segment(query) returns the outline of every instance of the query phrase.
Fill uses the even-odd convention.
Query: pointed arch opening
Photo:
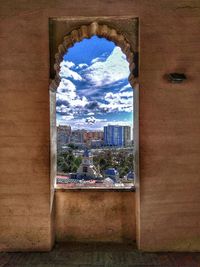
[[[57,142],[55,133],[56,123],[56,93],[59,86],[62,78],[60,74],[61,72],[61,67],[63,59],[69,49],[73,47],[76,43],[80,42],[85,39],[89,39],[95,36],[100,37],[113,42],[116,46],[121,48],[121,50],[125,55],[128,63],[129,69],[129,75],[128,80],[133,90],[133,88],[138,84],[137,77],[134,77],[135,69],[135,62],[138,55],[133,50],[131,46],[122,33],[117,32],[116,30],[106,25],[99,24],[96,22],[87,25],[83,25],[79,28],[71,31],[71,33],[65,36],[63,43],[59,45],[58,50],[55,56],[55,62],[54,67],[55,73],[55,77],[50,83],[51,112],[51,134],[52,138],[51,143],[51,158],[52,162],[51,163],[54,167],[51,175],[52,181],[55,180],[56,172],[55,162],[57,156],[55,151],[56,151]],[[84,165],[84,162],[92,160],[91,157],[82,159],[79,169],[82,168],[82,175],[85,170],[89,170],[93,166]],[[128,134],[129,129],[122,128],[120,129],[111,129],[116,132],[121,130],[124,131],[124,134]],[[77,177],[73,177],[73,173],[71,177],[77,179]],[[95,171],[98,172],[97,168]]]

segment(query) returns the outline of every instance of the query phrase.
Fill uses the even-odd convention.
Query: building
[[[88,131],[84,133],[84,142],[87,142],[91,140],[103,140],[104,135],[103,131]]]
[[[114,182],[118,182],[119,180],[119,172],[114,168],[109,168],[104,171],[104,176],[105,178],[109,178],[113,180]]]
[[[77,179],[91,180],[96,179],[101,179],[102,177],[102,176],[97,168],[94,166],[93,161],[93,157],[89,150],[85,149],[84,154],[83,152],[82,162],[77,171]]]
[[[134,178],[134,172],[133,171],[129,171],[126,176],[125,176],[127,180],[133,180]]]
[[[116,146],[121,147],[128,146],[131,142],[131,128],[130,126],[112,125],[107,125],[109,126],[104,126],[104,144],[107,146]]]
[[[70,143],[74,143],[78,145],[82,145],[84,142],[84,135],[86,131],[87,130],[82,129],[78,130],[80,129],[72,131],[72,133],[70,139]]]
[[[89,144],[91,147],[92,148],[98,148],[102,147],[104,143],[103,140],[91,140]]]
[[[103,139],[104,135],[103,131],[86,131],[84,134],[84,143],[88,145],[88,146],[95,147],[99,147],[103,145]]]
[[[124,137],[124,146],[131,146],[131,127],[129,126],[123,126],[123,129],[124,133],[123,131]]]
[[[63,148],[61,147],[65,145],[68,143],[69,143],[71,134],[71,126],[67,125],[59,125],[57,128],[57,148],[59,149]]]

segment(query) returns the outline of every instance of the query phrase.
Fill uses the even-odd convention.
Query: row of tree
[[[110,150],[106,149],[108,150],[101,150],[101,152],[97,151],[94,155],[93,159],[94,161],[94,165],[98,168],[99,168],[102,175],[104,171],[109,168],[113,168],[117,169],[121,178],[125,176],[129,171],[133,170],[133,163],[134,159],[133,157],[133,153],[130,153],[130,151],[121,149],[122,150]],[[57,169],[59,173],[75,173],[80,165],[82,160],[82,156],[75,156],[72,149],[70,149],[66,152],[60,152],[57,157]]]

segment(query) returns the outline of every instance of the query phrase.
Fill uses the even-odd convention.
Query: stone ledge
[[[107,187],[97,188],[92,187],[84,188],[61,188],[55,187],[55,192],[72,192],[83,191],[87,192],[85,191],[100,192],[135,192],[135,185],[134,187],[128,188],[105,188]]]

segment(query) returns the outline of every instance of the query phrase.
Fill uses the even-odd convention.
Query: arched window
[[[78,30],[72,31],[72,33],[64,39],[63,45],[59,46],[59,52],[56,56],[56,65],[55,63],[56,76],[49,87],[56,95],[57,153],[57,186],[67,188],[73,186],[77,188],[89,187],[128,188],[132,187],[134,182],[133,145],[134,141],[133,130],[134,125],[133,120],[133,87],[134,79],[132,74],[134,69],[133,52],[131,52],[130,45],[122,35],[104,25],[100,27],[96,22],[88,26],[83,26]],[[83,171],[87,169],[87,174]]]

